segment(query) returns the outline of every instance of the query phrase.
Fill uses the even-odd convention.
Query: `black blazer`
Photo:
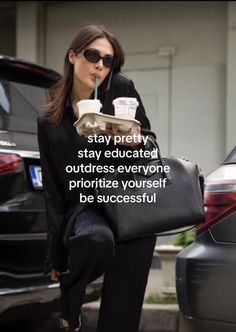
[[[48,249],[47,272],[52,268],[59,271],[63,271],[67,269],[67,251],[63,242],[63,237],[67,224],[69,218],[78,204],[78,190],[69,190],[68,184],[70,180],[74,180],[82,178],[90,180],[97,177],[101,177],[103,174],[89,173],[79,173],[72,175],[66,173],[65,169],[67,165],[77,165],[81,163],[86,164],[115,165],[119,163],[129,162],[126,160],[109,160],[102,157],[98,161],[90,159],[79,159],[77,156],[79,150],[88,149],[103,150],[118,148],[111,142],[108,146],[103,143],[88,143],[87,138],[78,135],[73,124],[77,119],[74,114],[69,101],[65,110],[65,114],[61,123],[56,127],[50,127],[45,118],[38,118],[38,139],[42,170],[43,187],[46,206]],[[136,114],[136,119],[140,121],[143,134],[154,134],[150,132],[150,124],[145,112],[142,102],[139,95],[135,89],[133,82],[120,73],[116,73],[112,78],[109,91],[103,91],[98,96],[103,105],[105,104],[104,113],[114,115],[114,108],[112,104],[113,99],[120,97],[136,97],[139,102]],[[93,194],[93,189],[89,188],[85,189],[78,189],[85,195]],[[119,145],[119,149],[129,149],[129,148]]]

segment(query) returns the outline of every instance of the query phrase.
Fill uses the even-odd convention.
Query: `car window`
[[[236,180],[236,165],[223,165],[219,167],[207,176],[207,182],[210,181],[217,181],[232,180]]]
[[[0,130],[5,130],[22,132],[35,133],[37,132],[37,118],[39,113],[42,112],[43,106],[47,105],[48,99],[48,93],[47,89],[40,87],[19,83],[7,81],[0,80]]]
[[[236,145],[233,150],[232,150],[230,154],[229,154],[224,162],[225,163],[236,163]]]
[[[3,82],[0,82],[0,106],[3,111],[7,114],[9,114],[10,110],[10,106],[9,97],[7,95],[7,90],[8,84]]]

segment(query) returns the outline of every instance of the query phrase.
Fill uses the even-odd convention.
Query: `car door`
[[[22,281],[30,275],[38,278],[42,278],[46,247],[46,227],[45,208],[42,187],[40,161],[37,143],[37,117],[41,106],[46,103],[47,92],[45,88],[41,86],[37,86],[37,80],[34,85],[22,83],[18,77],[18,82],[10,81],[5,79],[0,81],[1,112],[2,118],[0,130],[0,272],[2,279],[6,280],[9,285],[15,280],[18,287]],[[22,72],[22,81],[25,78]]]

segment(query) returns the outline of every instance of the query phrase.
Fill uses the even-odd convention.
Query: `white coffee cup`
[[[101,109],[102,105],[100,101],[97,99],[86,99],[79,101],[77,104],[78,112],[76,112],[78,118],[81,118],[83,114],[87,113],[96,112],[94,113],[99,113]]]
[[[115,116],[118,117],[126,119],[135,119],[136,112],[137,106],[138,108],[139,103],[136,98],[128,97],[120,97],[115,99],[114,99],[112,103],[114,105],[115,111]]]

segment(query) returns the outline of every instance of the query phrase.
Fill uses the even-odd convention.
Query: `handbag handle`
[[[157,159],[153,159],[151,160],[156,160],[158,159],[164,170],[165,163],[161,155],[160,149],[159,145],[156,140],[153,136],[148,135],[148,139],[147,142],[151,141],[150,142],[153,147],[157,149],[158,153],[158,157]],[[199,181],[200,181],[202,193],[203,193],[204,189],[204,176],[203,172],[201,168],[198,164],[196,164],[198,169]],[[162,173],[164,173],[164,177],[167,178],[167,182],[171,183],[171,176],[165,172]],[[149,150],[150,149],[150,145],[148,144],[146,145],[145,146],[145,150]],[[186,161],[190,161],[187,158],[181,157],[179,158]],[[145,165],[145,159],[144,162],[141,162],[139,163]]]
[[[160,148],[156,140],[153,136],[148,135],[148,138],[147,143],[145,146],[145,151],[151,149],[151,147],[152,147],[158,150],[157,151],[158,158],[148,158],[148,161],[154,160],[158,160],[163,170],[162,174],[164,179],[166,178],[167,182],[166,184],[168,184],[172,183],[171,177],[170,173],[167,173],[164,171],[165,167],[165,163],[161,155]],[[147,160],[145,159],[141,159],[143,160],[139,160],[138,163],[140,165],[144,165],[144,167],[147,163]],[[148,144],[149,141],[152,144]]]

